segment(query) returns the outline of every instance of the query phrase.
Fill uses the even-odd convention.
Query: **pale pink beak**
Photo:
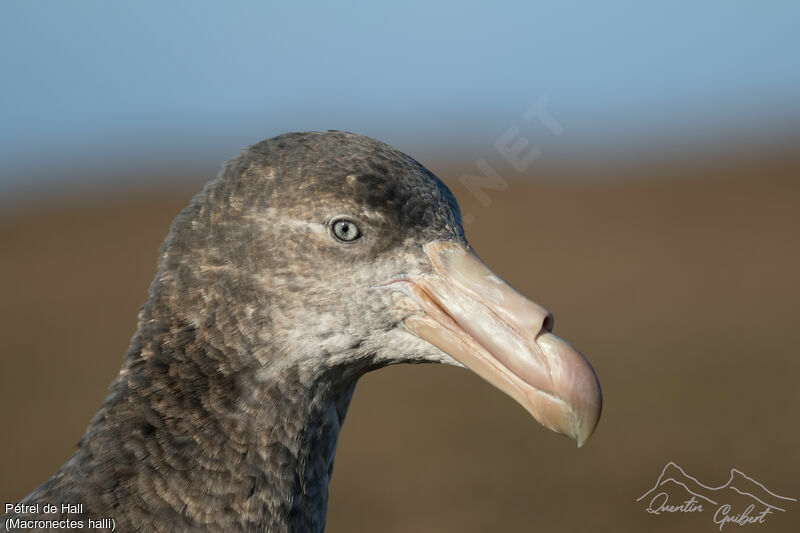
[[[602,395],[598,379],[590,363],[574,348],[551,333],[553,322],[552,315],[545,309],[525,298],[491,271],[474,252],[462,244],[445,241],[436,241],[426,245],[425,249],[435,272],[405,280],[411,283],[411,292],[425,312],[407,317],[405,324],[410,330],[469,368],[523,405],[540,423],[556,432],[572,437],[582,446],[593,432],[599,420],[602,407]]]

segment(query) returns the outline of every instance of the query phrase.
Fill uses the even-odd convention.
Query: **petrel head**
[[[227,164],[219,178],[210,184],[175,221],[161,252],[152,301],[190,327],[214,329],[214,339],[229,350],[232,368],[294,365],[316,380],[345,375],[357,376],[371,369],[400,362],[433,362],[466,366],[516,400],[546,427],[576,439],[581,446],[592,433],[601,414],[601,390],[593,367],[579,352],[553,334],[553,315],[506,284],[479,259],[465,238],[459,209],[453,194],[434,174],[410,157],[381,142],[355,134],[331,131],[286,134],[251,146]]]

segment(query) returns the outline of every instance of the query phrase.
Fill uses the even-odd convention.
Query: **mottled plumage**
[[[463,239],[457,205],[449,190],[418,162],[380,142],[345,132],[286,134],[249,147],[224,168],[174,221],[160,253],[158,270],[118,377],[74,454],[55,476],[27,497],[25,502],[83,502],[87,518],[114,517],[119,531],[319,531],[324,525],[328,486],[338,434],[359,375],[391,362],[425,360],[432,347],[397,329],[403,313],[387,314],[389,294],[369,289],[383,280],[378,272],[411,268],[418,260],[418,243],[438,237]],[[324,223],[342,214],[358,220],[365,237],[356,247],[331,240]]]
[[[344,132],[286,134],[249,147],[227,165],[174,221],[160,252],[157,272],[120,372],[74,454],[54,476],[25,499],[24,503],[84,503],[80,520],[114,518],[117,531],[312,532],[324,530],[328,488],[338,435],[358,378],[369,370],[399,362],[462,362],[484,376],[513,396],[549,427],[585,440],[599,417],[599,387],[590,366],[578,355],[567,353],[569,365],[576,365],[579,384],[559,382],[546,359],[556,350],[550,346],[522,364],[500,345],[512,334],[511,346],[534,345],[548,335],[552,321],[547,313],[508,288],[472,255],[463,233],[458,205],[444,184],[415,160],[376,140]],[[331,222],[343,218],[359,226],[361,238],[344,243],[332,234]],[[25,519],[56,519],[58,514],[25,515]],[[473,324],[463,310],[475,308],[479,319]],[[531,328],[535,337],[521,337],[515,332]],[[480,366],[495,355],[501,363]],[[486,327],[494,328],[487,343]],[[515,315],[528,317],[517,325]]]

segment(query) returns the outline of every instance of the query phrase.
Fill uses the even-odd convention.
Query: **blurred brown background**
[[[432,366],[397,366],[369,374],[360,382],[340,441],[329,505],[329,532],[630,531],[717,531],[709,513],[650,516],[635,499],[653,486],[666,462],[674,461],[707,485],[721,485],[735,466],[780,495],[800,498],[799,357],[798,306],[800,299],[800,159],[788,152],[776,156],[601,167],[534,167],[504,191],[487,191],[491,203],[486,207],[458,183],[459,165],[429,165],[451,186],[465,212],[473,216],[467,235],[486,263],[526,295],[552,310],[556,318],[555,332],[580,348],[597,368],[605,394],[604,413],[597,431],[584,449],[538,426],[518,405],[466,370]],[[68,458],[118,370],[155,268],[156,252],[172,219],[200,186],[145,188],[123,194],[98,194],[80,202],[55,200],[5,212],[0,220],[0,395],[3,436],[0,442],[0,502],[16,502],[47,478]],[[800,503],[768,518],[761,531],[798,531]],[[617,178],[589,183],[570,178],[603,174]]]

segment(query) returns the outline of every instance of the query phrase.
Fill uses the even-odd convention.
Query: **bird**
[[[246,148],[220,171],[175,219],[159,252],[157,270],[146,302],[139,310],[137,327],[108,394],[68,462],[1,519],[0,529],[53,527],[52,521],[71,521],[120,531],[319,532],[325,529],[328,494],[338,437],[359,377],[370,371],[397,363],[443,363],[468,368],[521,404],[542,425],[584,444],[596,427],[602,410],[602,393],[595,369],[579,351],[553,334],[553,314],[525,297],[491,271],[467,242],[456,197],[438,177],[411,157],[377,140],[346,131],[284,133]],[[46,504],[68,507],[45,513]]]

